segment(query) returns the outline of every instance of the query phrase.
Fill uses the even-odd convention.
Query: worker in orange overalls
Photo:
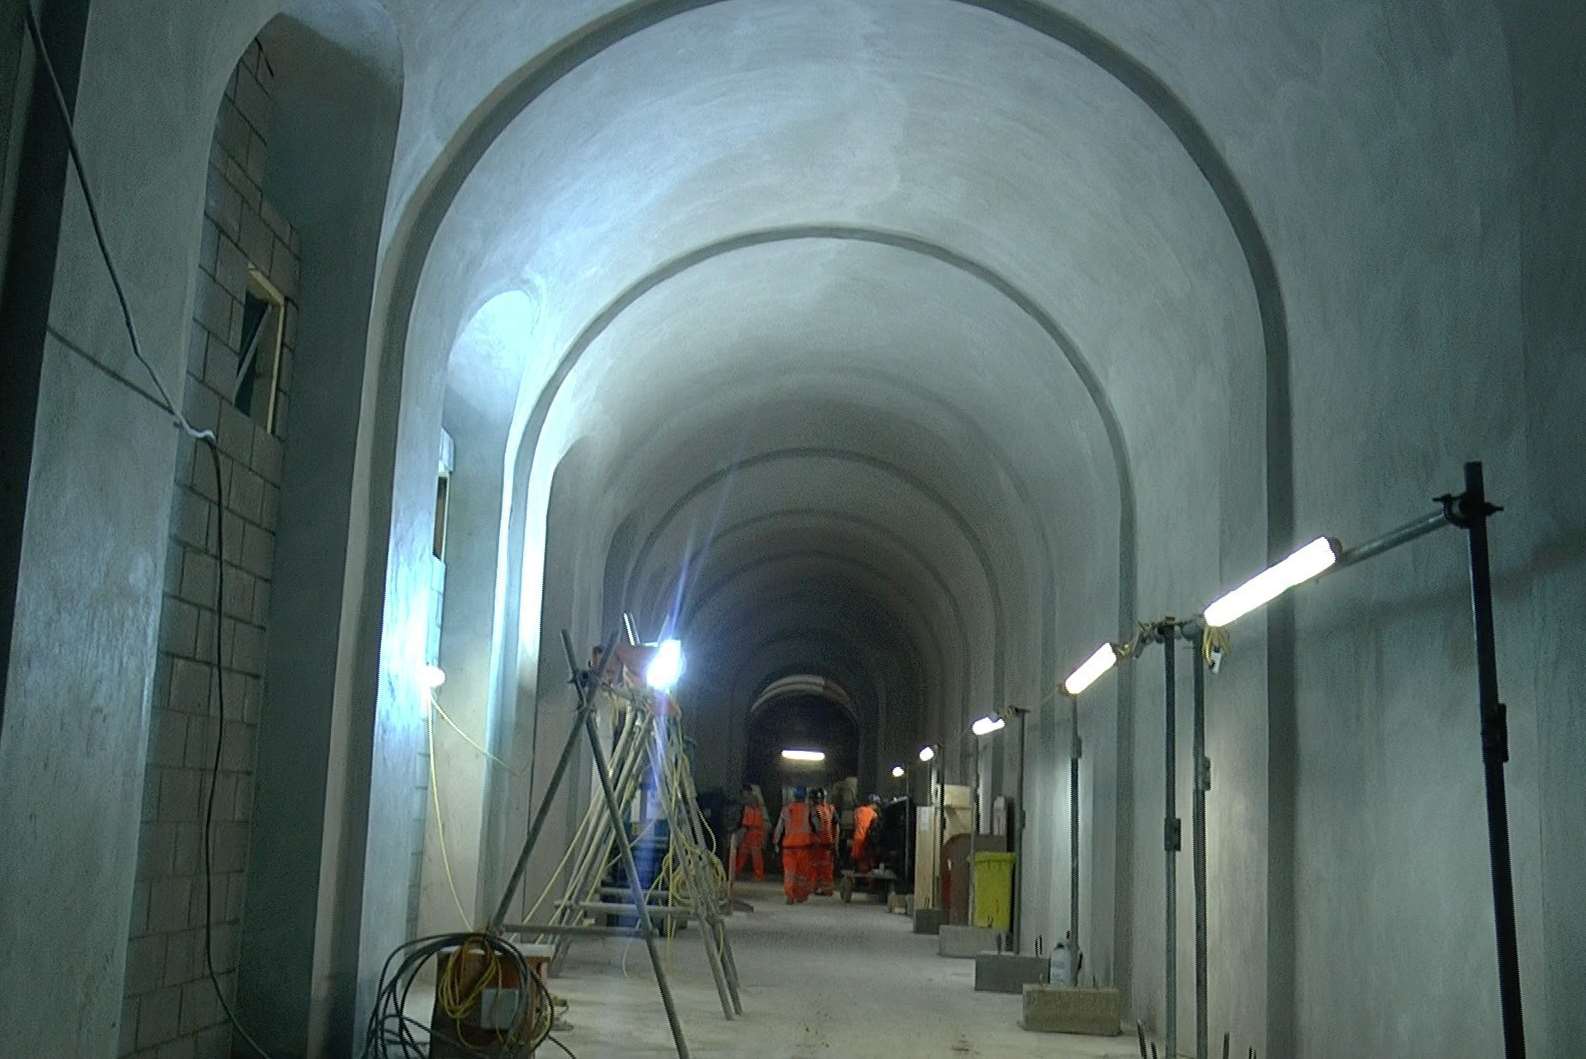
[[[793,799],[782,808],[773,835],[773,843],[780,848],[783,872],[784,893],[788,904],[801,903],[807,900],[812,890],[811,851],[817,839],[815,821],[803,787],[794,788]]]
[[[739,838],[734,869],[735,874],[742,874],[747,861],[752,861],[754,878],[760,882],[765,876],[763,849],[766,837],[766,815],[758,794],[751,785],[745,784],[742,790],[742,811],[738,834]]]
[[[854,821],[854,830],[851,841],[850,852],[857,873],[865,873],[873,870],[874,864],[868,846],[868,839],[872,828],[878,819],[880,800],[876,794],[870,794],[866,802],[855,810]]]
[[[814,861],[814,893],[825,896],[834,894],[835,855],[838,838],[835,808],[827,801],[824,789],[816,788],[813,793],[813,812],[816,822],[817,843],[813,848],[812,856]]]

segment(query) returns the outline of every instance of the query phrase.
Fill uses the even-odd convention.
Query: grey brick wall
[[[215,669],[223,682],[227,714],[214,817],[212,947],[223,987],[232,994],[247,887],[247,858],[253,803],[256,733],[265,678],[265,642],[282,465],[282,439],[287,431],[300,269],[298,232],[265,201],[261,187],[272,111],[270,72],[255,43],[238,64],[217,115],[187,364],[184,405],[194,425],[215,429],[221,444],[225,511],[218,506],[208,452],[186,443],[178,462],[142,816],[138,875],[130,921],[120,1054],[141,1059],[217,1059],[231,1055],[231,1032],[206,976],[204,958],[205,891],[202,870],[202,821],[216,734]],[[288,298],[281,367],[286,384],[273,435],[228,402],[239,361],[243,300],[250,263]],[[225,596],[217,616],[215,587],[223,562]],[[222,636],[216,659],[216,620]],[[224,527],[224,556],[217,546]]]

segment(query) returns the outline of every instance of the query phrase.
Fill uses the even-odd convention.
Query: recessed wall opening
[[[233,403],[272,434],[278,434],[278,418],[283,392],[283,352],[287,299],[256,267],[249,266],[242,308],[242,346],[233,394]]]

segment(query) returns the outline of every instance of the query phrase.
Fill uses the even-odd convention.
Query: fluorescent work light
[[[1226,626],[1245,614],[1272,600],[1287,590],[1316,576],[1334,565],[1340,552],[1337,542],[1325,536],[1314,540],[1289,556],[1216,600],[1204,610],[1205,625],[1214,628]]]
[[[935,756],[936,751],[934,747],[930,745],[926,745],[920,749],[918,757],[921,762],[930,762]]]
[[[648,686],[661,691],[670,691],[681,677],[684,669],[684,661],[680,641],[670,638],[661,643],[646,670],[645,678]]]
[[[444,670],[439,666],[431,664],[425,664],[419,670],[419,684],[426,689],[435,689],[444,684],[446,677]]]
[[[905,768],[900,764],[892,766],[891,773],[892,777],[899,779],[903,778],[905,774]]]
[[[1004,718],[988,715],[974,721],[971,728],[972,733],[977,736],[985,736],[993,733],[1001,729],[1005,726]]]
[[[799,749],[783,749],[780,756],[788,761],[815,763],[823,762],[826,756],[824,752],[819,750]]]
[[[1064,692],[1072,697],[1080,694],[1099,678],[1115,666],[1118,660],[1117,650],[1112,643],[1104,643],[1066,679],[1063,685]]]

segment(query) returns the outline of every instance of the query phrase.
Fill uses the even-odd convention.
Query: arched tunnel
[[[702,957],[666,954],[695,1054],[1066,1054],[1132,1055],[1134,1042],[1033,1036],[1028,996],[985,998],[975,964],[940,963],[953,921],[951,875],[1010,863],[993,953],[1039,960],[1080,934],[1074,984],[1108,994],[1104,1029],[1193,1053],[1197,1029],[1273,1057],[1460,1055],[1565,1055],[1582,1036],[1582,723],[1585,509],[1567,486],[1582,453],[1579,286],[1586,203],[1579,186],[1582,16],[1562,2],[1108,4],[1082,0],[247,0],[39,0],[42,34],[5,37],[0,83],[19,87],[0,203],[8,256],[0,339],[22,352],[7,378],[6,644],[0,742],[0,832],[24,836],[0,869],[0,933],[21,953],[70,935],[62,960],[106,971],[78,1017],[5,956],[0,991],[37,1016],[0,1015],[0,1054],[164,1055],[257,1052],[283,1056],[378,1054],[387,956],[423,937],[485,935],[538,910],[602,809],[602,765],[638,728],[591,650],[678,641],[684,662],[655,731],[676,734],[722,879],[748,1002],[724,1022]],[[580,918],[545,990],[570,999],[554,1040],[579,1056],[672,1054],[651,968]],[[883,807],[908,859],[873,904],[774,887],[807,786]],[[1205,604],[1321,536],[1338,566],[1213,637]],[[1480,459],[1493,494],[1491,584],[1484,590],[1459,483]],[[1428,511],[1443,533],[1353,567],[1360,542]],[[88,873],[103,900],[38,917],[59,878]],[[275,321],[267,411],[249,399],[260,318]],[[1071,702],[1063,679],[1106,643],[1117,666]],[[741,876],[734,843],[764,845],[773,882]],[[66,79],[59,103],[32,54],[47,43]],[[1513,844],[1507,927],[1495,836]],[[1485,605],[1496,613],[1498,685],[1480,632]],[[971,836],[948,865],[946,817]],[[127,360],[121,307],[146,338]],[[37,790],[82,790],[74,805],[42,804]],[[766,834],[743,824],[758,789]],[[676,780],[658,764],[639,791]]]

